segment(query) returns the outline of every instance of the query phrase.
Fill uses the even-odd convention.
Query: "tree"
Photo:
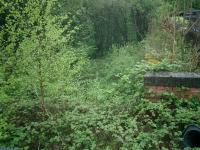
[[[8,59],[14,60],[10,66],[12,70],[11,76],[7,76],[7,64],[10,64],[8,60],[2,61],[1,67],[4,68],[4,79],[6,82],[4,85],[4,90],[8,95],[13,96],[18,99],[39,99],[42,110],[45,111],[45,98],[54,98],[65,92],[62,92],[73,85],[69,84],[81,70],[86,61],[86,55],[80,50],[74,51],[74,49],[68,47],[66,44],[72,37],[67,38],[63,36],[64,31],[67,30],[68,26],[62,26],[62,21],[65,17],[56,16],[52,15],[52,7],[55,3],[55,1],[45,0],[30,0],[23,5],[23,9],[20,8],[20,12],[14,8],[13,17],[15,12],[18,16],[15,21],[8,17],[4,26],[3,34],[8,34],[11,40],[7,41],[8,44],[4,43],[4,47],[1,53],[3,59],[7,58]],[[12,55],[4,56],[12,51]],[[6,5],[11,4],[5,2]],[[1,40],[5,42],[5,39]]]
[[[112,45],[123,45],[128,42],[134,42],[143,40],[147,32],[149,27],[148,25],[151,19],[151,13],[159,3],[161,0],[152,1],[146,0],[142,1],[138,0],[97,0],[93,1],[83,0],[76,1],[78,0],[59,0],[57,3],[57,7],[53,11],[57,14],[64,14],[68,16],[68,20],[71,20],[71,22],[66,20],[62,23],[69,26],[71,30],[70,31],[76,30],[76,34],[65,31],[66,34],[73,36],[73,40],[69,44],[77,47],[80,43],[96,47],[96,50],[93,54],[93,56],[102,56],[110,49]],[[79,27],[77,31],[77,26]]]

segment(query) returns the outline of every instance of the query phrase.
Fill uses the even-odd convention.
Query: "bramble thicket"
[[[192,22],[179,14],[195,9],[200,9],[200,0],[194,0],[10,0],[0,0],[0,7],[0,127],[0,148],[10,148],[22,150],[129,150],[178,150],[182,132],[185,127],[190,124],[200,125],[200,102],[198,98],[184,99],[178,98],[171,93],[163,93],[163,99],[154,104],[145,98],[145,89],[143,83],[144,74],[148,71],[171,71],[200,72],[199,49],[200,33],[191,31],[190,25],[200,26],[200,21]]]

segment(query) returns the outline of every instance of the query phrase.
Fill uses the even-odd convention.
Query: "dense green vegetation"
[[[143,84],[143,77],[146,71],[192,71],[199,72],[199,45],[186,40],[182,32],[174,27],[176,16],[179,12],[194,8],[200,8],[200,0],[186,1],[178,0],[174,1],[168,0],[39,0],[0,0],[0,128],[0,149],[6,147],[25,150],[106,150],[132,150],[155,150],[178,149],[182,130],[189,124],[195,124],[200,125],[200,100],[194,97],[188,100],[175,97],[172,93],[163,93],[163,99],[156,103],[151,102],[145,98],[145,90]],[[184,25],[188,23],[184,20],[179,20]]]

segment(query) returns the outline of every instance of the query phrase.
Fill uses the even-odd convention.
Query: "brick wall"
[[[200,74],[188,73],[175,73],[164,72],[160,73],[147,73],[144,78],[144,87],[145,87],[147,91],[145,95],[146,98],[152,101],[156,101],[160,99],[162,99],[162,94],[166,92],[171,93],[180,98],[186,99],[196,96],[194,97],[198,97],[200,100]]]

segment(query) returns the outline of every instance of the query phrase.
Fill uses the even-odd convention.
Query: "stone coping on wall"
[[[196,88],[200,88],[200,73],[182,72],[176,72],[178,73],[170,72],[149,72],[145,74],[144,79],[144,85],[147,86],[155,86],[172,87],[179,87]]]

